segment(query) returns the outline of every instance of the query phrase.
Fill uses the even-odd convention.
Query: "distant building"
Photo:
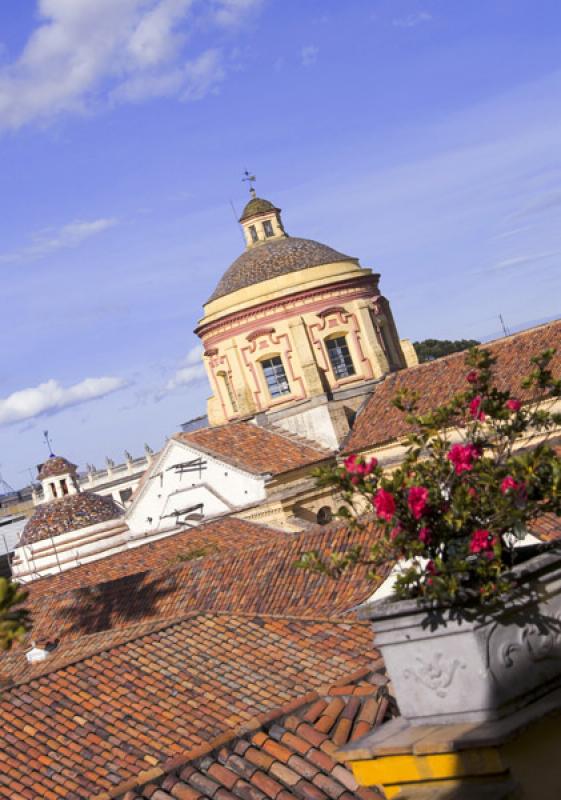
[[[35,493],[35,510],[26,522],[12,561],[12,571],[15,578],[26,581],[79,564],[91,556],[112,551],[118,545],[127,529],[122,520],[123,509],[110,498],[82,490],[79,484],[76,465],[59,456],[52,455],[40,468],[38,476],[42,491]]]
[[[88,490],[104,496],[111,496],[113,500],[125,508],[130,504],[134,491],[146,470],[152,462],[154,455],[153,451],[146,443],[144,447],[145,452],[143,456],[135,458],[126,450],[124,463],[116,464],[111,458],[106,458],[106,469],[97,470],[92,464],[88,465],[87,472],[79,475],[78,479],[81,487]]]

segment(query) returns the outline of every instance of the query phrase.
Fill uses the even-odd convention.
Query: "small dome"
[[[47,461],[42,464],[38,474],[38,479],[40,480],[65,474],[77,472],[77,466],[66,459],[62,457],[52,455]]]
[[[208,302],[212,301],[241,289],[279,276],[311,267],[342,261],[352,261],[356,263],[357,259],[341,253],[328,246],[312,240],[293,237],[285,237],[262,243],[258,246],[247,250],[235,260],[224,274]]]
[[[99,523],[111,520],[122,515],[123,511],[111,498],[85,491],[74,495],[70,495],[39,505],[25,525],[20,542],[21,546],[44,540],[58,535],[87,527]]]
[[[280,209],[276,208],[270,201],[257,197],[253,197],[246,205],[242,213],[242,215],[239,221],[243,222],[252,217],[261,213],[280,211]]]

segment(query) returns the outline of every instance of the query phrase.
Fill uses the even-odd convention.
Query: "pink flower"
[[[470,384],[472,384],[476,383],[479,377],[479,375],[477,371],[476,370],[472,370],[467,374],[466,379]]]
[[[397,526],[393,528],[390,532],[390,537],[393,541],[394,540],[401,534],[403,530],[402,526],[399,523]]]
[[[413,486],[409,489],[408,496],[408,506],[413,517],[417,520],[419,520],[423,514],[427,506],[427,501],[429,494],[428,490],[424,487],[417,486]]]
[[[493,549],[497,541],[497,538],[492,536],[488,530],[484,529],[480,529],[473,532],[469,547],[470,553],[475,554],[483,553],[490,561],[494,556]]]
[[[477,492],[475,488],[473,487],[469,487],[467,491],[468,495],[473,498],[477,497]]]
[[[518,482],[511,476],[506,476],[501,483],[501,492],[505,495],[510,492],[516,492],[516,497],[517,505],[521,503],[523,506],[527,499],[527,488],[525,482]]]
[[[437,574],[437,570],[435,565],[433,561],[429,560],[425,568],[425,574],[426,576],[425,581],[428,586],[431,586],[433,583],[433,576]]]
[[[358,475],[353,475],[350,479],[351,485],[352,483],[355,487],[356,486],[360,483],[360,479]]]
[[[373,458],[369,461],[364,461],[354,454],[352,454],[345,459],[343,463],[347,472],[353,475],[358,475],[367,476],[374,470],[378,463],[377,459]]]
[[[517,481],[511,476],[506,476],[501,483],[501,491],[504,495],[509,491],[518,489],[519,485]]]
[[[481,421],[485,420],[485,414],[482,409],[482,405],[483,401],[480,395],[476,395],[470,402],[469,407],[472,418]]]
[[[447,455],[447,459],[451,461],[454,466],[456,474],[459,475],[466,471],[471,471],[473,467],[473,463],[479,456],[479,450],[472,444],[465,445],[455,444],[451,448]]]
[[[420,529],[418,536],[419,540],[428,546],[431,542],[432,536],[430,529],[428,527],[424,527]]]
[[[373,458],[369,461],[366,461],[359,465],[359,473],[365,476],[370,475],[378,464],[377,458]]]
[[[390,521],[395,513],[396,505],[394,496],[389,492],[381,488],[380,487],[375,494],[372,501],[374,505],[377,515],[381,518]]]
[[[517,412],[521,409],[522,405],[521,401],[515,398],[511,398],[506,401],[506,408],[513,412]]]

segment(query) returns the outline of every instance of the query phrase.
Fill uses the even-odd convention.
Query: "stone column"
[[[245,372],[245,368],[240,357],[239,351],[236,343],[232,342],[224,351],[231,369],[231,373],[232,389],[236,398],[238,406],[238,411],[241,416],[249,416],[254,415],[257,411],[250,388],[248,384],[248,377]]]
[[[371,361],[374,377],[379,378],[390,371],[390,366],[383,350],[379,342],[372,317],[370,301],[365,299],[357,301],[355,308],[359,322],[363,343],[367,356]]]
[[[322,381],[321,375],[309,338],[307,329],[302,318],[299,318],[289,323],[290,336],[294,353],[300,366],[305,387],[306,394],[308,398],[324,394],[325,390]]]

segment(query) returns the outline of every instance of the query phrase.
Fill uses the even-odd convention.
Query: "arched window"
[[[258,235],[256,227],[252,224],[249,228],[250,233],[252,241],[254,243],[258,241]]]
[[[274,356],[274,357],[262,360],[261,363],[264,375],[271,397],[273,398],[290,393],[290,388],[284,367],[280,356]]]
[[[263,223],[263,228],[265,236],[269,238],[270,237],[274,236],[274,232],[272,224],[273,223],[269,220],[265,220]]]
[[[355,369],[345,336],[337,336],[326,340],[326,346],[333,373],[337,379],[349,377],[355,374]]]

